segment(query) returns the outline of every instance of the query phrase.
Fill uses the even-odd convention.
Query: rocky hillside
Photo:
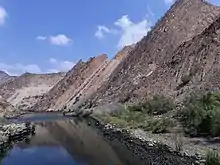
[[[11,76],[6,73],[2,71],[0,71],[0,85],[1,85],[7,82],[8,81],[9,81],[15,78],[14,76]]]
[[[15,107],[13,106],[0,96],[0,117],[7,116],[12,114],[12,111],[15,115],[17,111]]]
[[[32,109],[36,111],[41,110],[47,110],[54,106],[60,99],[64,104],[69,99],[80,86],[86,79],[90,77],[93,72],[107,59],[107,55],[101,55],[101,56],[94,58],[90,58],[86,63],[81,60],[67,73],[65,77],[48,92],[34,105]]]
[[[20,107],[22,103],[23,104],[27,103],[29,100],[29,98],[33,100],[32,96],[34,96],[35,100],[36,101],[40,95],[47,92],[48,91],[58,82],[65,76],[65,73],[44,74],[34,74],[26,73],[24,74],[9,81],[8,81],[0,86],[0,95],[10,103],[16,107]]]
[[[97,90],[97,88],[101,86],[101,84],[105,82],[108,78],[112,72],[133,47],[134,46],[126,47],[118,53],[114,59],[110,60],[108,59],[107,55],[104,54],[97,57],[89,59],[89,61],[85,62],[80,61],[75,65],[73,69],[69,71],[63,79],[39,100],[38,103],[33,106],[32,110],[51,110],[66,109],[74,104],[76,106],[88,97]]]
[[[207,3],[202,0],[178,0],[165,15],[156,25],[150,33],[139,42],[129,54],[119,65],[114,71],[107,82],[99,88],[97,92],[89,99],[84,103],[84,107],[88,108],[92,106],[102,105],[107,103],[116,102],[130,102],[141,101],[141,100],[156,94],[161,94],[173,96],[180,95],[186,87],[182,89],[181,78],[185,76],[189,75],[190,80],[184,80],[195,86],[203,81],[207,86],[219,88],[217,76],[220,72],[217,72],[218,56],[219,34],[217,25],[219,20],[215,21],[219,16],[220,12],[220,8]],[[214,83],[205,83],[210,81]]]
[[[164,64],[162,65],[161,69],[163,69],[163,77],[157,82],[161,81],[160,85],[163,81],[170,90],[175,91],[174,96],[179,97],[184,93],[195,90],[199,90],[218,91],[220,90],[220,56],[219,58],[220,52],[220,15],[219,18],[199,35],[181,45],[180,46],[169,59],[165,60]],[[169,76],[174,81],[167,81],[165,77]],[[158,71],[158,72],[162,73],[162,70]]]

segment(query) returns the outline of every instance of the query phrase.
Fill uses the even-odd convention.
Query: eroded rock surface
[[[138,42],[133,50],[129,54],[119,65],[114,71],[107,82],[94,94],[88,99],[84,105],[84,108],[90,108],[91,106],[95,106],[113,102],[136,102],[156,94],[162,94],[175,97],[177,95],[176,88],[179,85],[180,79],[184,74],[188,72],[190,68],[194,68],[198,65],[206,70],[203,74],[203,79],[213,81],[214,77],[218,79],[218,67],[214,67],[213,71],[215,74],[210,73],[209,71],[215,60],[215,66],[218,66],[218,47],[219,43],[218,38],[218,29],[217,25],[220,12],[220,8],[207,3],[201,0],[178,0],[165,15],[156,25],[150,33],[139,42]],[[195,86],[200,82],[199,73],[198,76],[193,82],[194,86]],[[207,60],[200,60],[207,57]],[[218,88],[218,84],[214,83],[217,88]],[[204,31],[207,27],[209,30]],[[209,26],[214,22],[213,26]],[[179,60],[177,56],[181,56]],[[206,79],[204,76],[206,73]]]
[[[44,95],[43,94],[43,98],[38,101],[32,108],[33,110],[38,111],[44,111],[49,109],[55,107],[56,110],[64,106],[72,96],[79,91],[81,86],[87,84],[95,71],[103,65],[104,65],[107,59],[107,55],[103,54],[95,58],[90,58],[86,63],[81,60],[70,70],[62,80],[58,83],[48,92]]]

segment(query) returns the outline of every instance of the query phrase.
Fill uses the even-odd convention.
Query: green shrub
[[[164,133],[168,132],[170,128],[174,126],[174,122],[171,120],[167,118],[155,119],[151,117],[147,118],[140,126],[140,128],[144,129],[146,131],[151,131],[151,132],[156,134],[160,133]]]
[[[170,99],[163,96],[155,96],[151,99],[149,99],[145,101],[145,102],[130,106],[128,108],[129,111],[141,112],[145,114],[156,115],[161,115],[166,113],[174,109],[175,108],[175,104],[174,104],[173,100]]]
[[[132,111],[135,112],[143,112],[144,111],[143,107],[144,108],[143,104],[139,103],[140,104],[131,105],[127,107],[127,110],[131,111],[132,113]]]
[[[163,96],[154,96],[153,98],[144,103],[143,102],[144,108],[147,112],[149,114],[154,115],[152,114],[157,115],[161,115],[166,113],[174,109],[175,107],[175,106],[174,102],[170,99]]]
[[[111,116],[107,118],[106,117],[106,121],[112,124],[115,124],[121,127],[126,128],[132,128],[130,129],[140,128],[146,131],[150,131],[153,133],[163,133],[168,132],[171,127],[173,127],[173,121],[168,118],[159,118],[155,119],[154,117],[147,114],[143,114],[142,112],[136,111],[131,111],[127,109],[128,110],[124,110],[124,112],[117,116]]]
[[[206,156],[206,158],[205,165],[220,165],[220,156],[218,152],[216,151],[209,151]]]
[[[141,128],[147,131],[151,131],[154,133],[162,133],[167,132],[172,125],[173,121],[167,118],[159,118],[155,119],[154,115],[159,115],[167,113],[169,111],[173,110],[175,106],[174,102],[170,99],[168,99],[163,96],[156,96],[146,101],[145,102],[133,105],[125,106],[124,105],[123,110],[120,110],[119,113],[115,113],[110,115],[111,116],[104,119],[108,122],[113,123],[119,126],[128,128]]]
[[[168,132],[169,128],[173,127],[173,121],[169,119],[165,118],[161,118],[163,119],[158,119],[154,120],[154,123],[153,121],[151,129],[152,133],[164,133]]]
[[[215,136],[219,136],[220,134],[220,94],[218,93],[208,93],[202,96],[201,96],[193,94],[192,96],[186,99],[184,103],[184,107],[181,111],[181,120],[185,128],[186,133],[187,133],[193,136],[202,135],[206,136],[208,135]]]
[[[129,125],[128,122],[122,119],[115,117],[109,117],[108,119],[107,117],[107,122],[109,122],[111,124],[115,124],[120,127],[124,128],[128,126]]]

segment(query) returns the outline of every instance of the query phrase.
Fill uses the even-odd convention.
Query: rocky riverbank
[[[100,130],[100,131],[109,142],[116,142],[116,141],[121,144],[132,153],[133,156],[140,159],[141,160],[141,164],[145,165],[149,165],[153,164],[158,165],[164,164],[175,165],[191,165],[202,164],[202,163],[199,159],[199,158],[178,153],[170,150],[168,146],[164,144],[158,143],[155,141],[147,141],[142,138],[138,138],[131,135],[129,131],[122,129],[116,127],[109,124],[105,124],[101,123],[96,119],[92,117],[88,119],[88,123],[94,126]]]
[[[12,142],[23,140],[23,139],[28,137],[29,135],[34,134],[35,130],[35,126],[29,123],[16,124],[12,123],[13,124],[0,124],[0,151],[3,152],[5,151]]]

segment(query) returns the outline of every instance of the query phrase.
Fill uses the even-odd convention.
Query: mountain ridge
[[[76,103],[80,105],[80,103],[77,103],[87,99],[92,93],[96,91],[98,87],[102,85],[103,82],[107,80],[110,75],[115,68],[133,47],[133,46],[128,46],[118,52],[114,58],[110,60],[105,53],[99,56],[91,58],[86,62],[79,61],[74,67],[74,68],[70,70],[62,80],[52,88],[49,92],[44,95],[42,99],[37,102],[31,109],[36,111],[41,110],[39,111],[50,110],[62,110],[67,109],[71,107]]]
[[[91,104],[94,106],[117,102],[125,103],[126,102],[138,102],[155,94],[163,94],[170,95],[169,90],[166,92],[160,92],[163,91],[162,87],[158,87],[157,85],[170,89],[164,85],[158,84],[157,81],[163,73],[155,74],[162,65],[164,60],[170,57],[181,44],[191,39],[195,36],[201,33],[215,21],[219,17],[220,11],[220,7],[214,6],[201,0],[178,0],[159,22],[155,26],[150,33],[137,43],[135,47],[114,71],[109,81],[95,92],[90,99],[85,102],[82,107],[86,108],[90,108]]]
[[[6,100],[14,106],[17,107],[21,106],[19,105],[22,101],[24,99],[31,96],[37,96],[42,94],[46,92],[51,88],[61,79],[65,76],[65,73],[57,73],[43,74],[39,74],[25,73],[20,76],[14,78],[0,85],[0,95]]]

